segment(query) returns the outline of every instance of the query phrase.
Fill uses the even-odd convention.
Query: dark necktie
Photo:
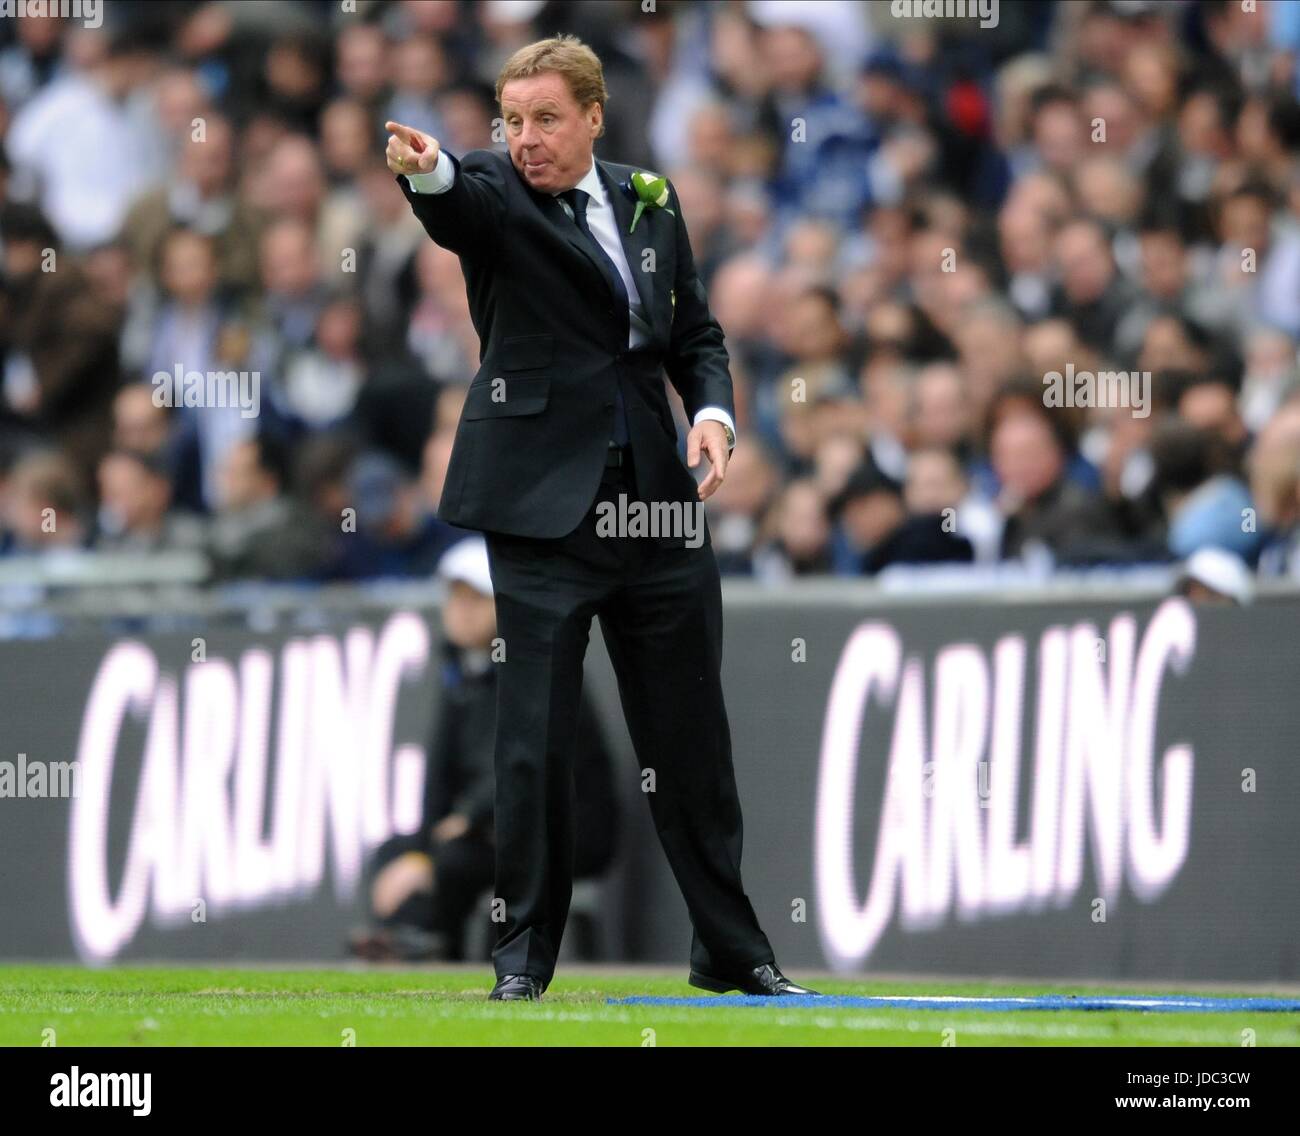
[[[586,211],[589,194],[576,187],[557,194],[570,205],[576,225],[587,240],[592,251],[605,266],[612,279],[622,318],[622,326],[626,328],[629,315],[629,298],[622,278],[615,264],[591,231],[586,218]],[[616,410],[613,441],[619,446],[628,445],[629,435],[624,404],[620,382],[615,384]],[[627,335],[625,330],[622,343],[626,347]]]

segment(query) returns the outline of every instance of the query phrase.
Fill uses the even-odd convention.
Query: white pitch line
[[[1117,1037],[1115,1031],[1092,1026],[1001,1022],[961,1022],[953,1026],[941,1026],[935,1023],[845,1012],[839,1017],[803,1011],[771,1017],[761,1008],[744,1009],[747,1014],[763,1014],[762,1024],[786,1027],[808,1025],[823,1029],[847,1029],[863,1031],[904,1029],[917,1034],[932,1033],[937,1039],[945,1028],[954,1028],[959,1040],[962,1033],[987,1036],[1024,1036],[1048,1039],[1111,1040]],[[525,1021],[569,1021],[585,1023],[613,1023],[657,1027],[657,1023],[695,1024],[708,1020],[695,1013],[703,1007],[671,1007],[652,1005],[641,1007],[646,1013],[634,1015],[631,1007],[610,1007],[598,1012],[564,1009],[549,1009],[539,1004],[529,1008]],[[1240,1041],[1239,1032],[1229,1029],[1222,1031],[1185,1029],[1134,1028],[1126,1025],[1121,1036],[1123,1040],[1135,1039],[1236,1046]],[[489,1007],[448,1006],[438,1006],[438,1016],[501,1021],[502,1017]]]

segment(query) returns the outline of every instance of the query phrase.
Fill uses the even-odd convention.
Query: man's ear
[[[592,139],[599,137],[604,133],[603,110],[598,102],[593,102],[592,105],[594,116],[591,120],[591,124],[593,128]]]

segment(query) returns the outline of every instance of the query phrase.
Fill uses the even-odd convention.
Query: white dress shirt
[[[607,254],[622,278],[629,301],[629,349],[635,349],[647,341],[650,331],[641,300],[617,230],[617,222],[594,161],[576,187],[588,194],[586,217],[591,233]],[[436,167],[427,174],[404,175],[413,192],[421,194],[439,194],[447,191],[454,182],[455,168],[445,151],[440,150]],[[730,432],[731,446],[734,448],[735,426],[730,414],[722,407],[706,406],[695,412],[694,424],[707,420],[720,421]],[[567,215],[573,216],[567,202],[561,197],[558,202]]]

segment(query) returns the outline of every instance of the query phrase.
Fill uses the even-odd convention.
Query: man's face
[[[1086,304],[1095,301],[1105,292],[1113,277],[1113,268],[1109,250],[1102,235],[1091,224],[1069,226],[1056,241],[1056,255],[1068,299],[1074,304]]]
[[[108,455],[101,464],[99,471],[99,483],[103,505],[119,517],[126,532],[152,528],[160,522],[167,509],[169,492],[166,482],[152,474],[132,458],[121,455]]]
[[[957,508],[965,494],[965,484],[960,465],[948,452],[937,450],[915,452],[908,462],[905,499],[908,510],[915,515],[929,515],[942,513],[945,508]]]
[[[222,508],[233,511],[245,508],[274,495],[273,486],[265,476],[259,466],[256,448],[252,443],[244,442],[231,448],[219,470],[219,493]]]
[[[43,252],[40,241],[25,239],[11,239],[5,243],[3,257],[4,275],[11,280],[21,280],[34,276],[42,262]]]
[[[501,103],[512,164],[534,190],[553,194],[574,187],[592,165],[594,143],[604,116],[598,103],[580,108],[562,76],[552,71],[525,78],[512,80],[502,88]]]
[[[485,595],[463,581],[452,581],[443,604],[442,621],[446,636],[455,645],[462,648],[486,648],[491,646],[496,630],[495,601],[493,595]]]
[[[1229,245],[1244,248],[1251,248],[1262,251],[1268,248],[1270,237],[1270,221],[1268,205],[1253,196],[1241,196],[1231,200],[1224,206],[1222,225],[1224,240]]]
[[[842,515],[842,523],[852,543],[860,550],[871,549],[887,538],[903,519],[903,503],[893,492],[876,490],[852,498],[846,503]]]
[[[1019,500],[1032,501],[1048,491],[1064,471],[1064,458],[1049,426],[1036,414],[1014,413],[1000,422],[993,432],[991,455],[994,470],[1006,490]]]
[[[159,450],[166,443],[169,423],[166,410],[153,404],[151,388],[142,384],[136,384],[122,388],[113,403],[113,440],[115,445],[124,449],[152,452]]]

